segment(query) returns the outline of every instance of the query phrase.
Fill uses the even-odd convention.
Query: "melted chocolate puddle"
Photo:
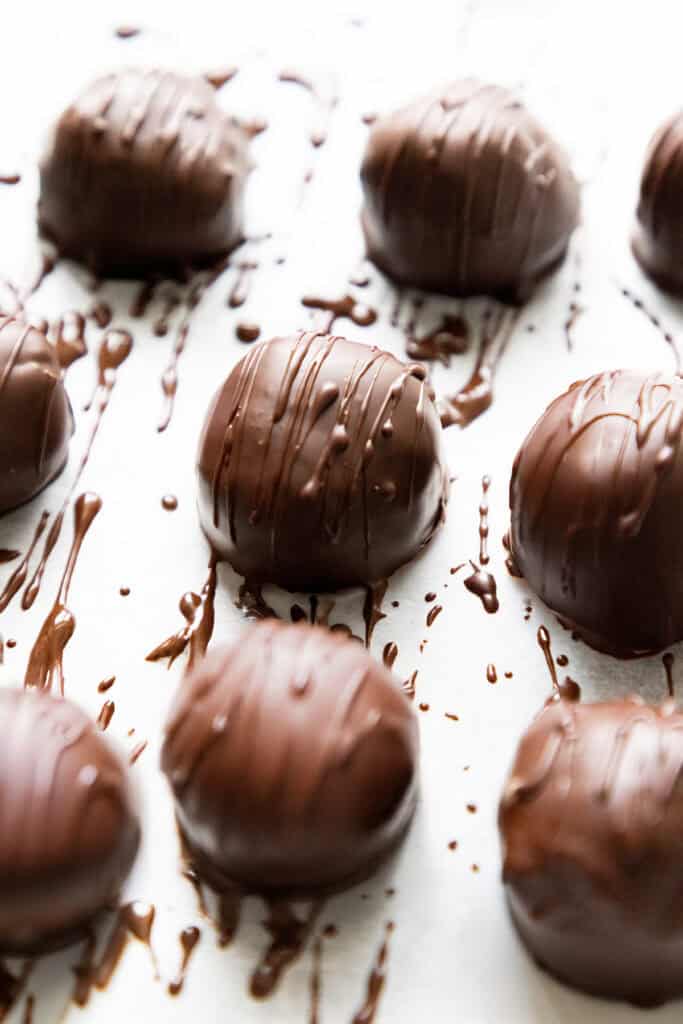
[[[406,328],[406,351],[409,358],[424,361],[438,361],[445,366],[450,366],[450,356],[463,354],[469,347],[469,327],[467,322],[462,316],[444,315],[438,327],[431,332],[418,338],[415,335],[415,323],[420,306],[417,299],[414,304],[414,314]]]
[[[446,428],[455,425],[465,428],[489,408],[493,400],[493,387],[496,371],[519,316],[519,310],[502,308],[497,310],[497,316],[492,316],[492,310],[486,310],[482,319],[481,334],[477,361],[473,372],[469,379],[458,392],[441,400],[439,404],[442,426]]]
[[[71,583],[83,541],[102,505],[101,499],[96,494],[84,493],[76,501],[74,507],[74,537],[55,601],[43,624],[29,656],[24,682],[26,688],[34,687],[51,690],[54,682],[58,681],[60,693],[64,694],[63,653],[75,629],[76,619],[67,606]]]
[[[160,296],[163,303],[161,310],[153,324],[152,328],[153,332],[156,337],[165,337],[168,332],[171,318],[176,309],[181,305],[181,297],[175,288],[169,285],[163,295]]]
[[[192,955],[201,937],[200,929],[195,926],[188,926],[181,931],[180,936],[180,942],[182,953],[180,966],[177,974],[173,980],[168,983],[168,991],[170,995],[176,996],[182,991],[187,974],[188,966]]]
[[[81,962],[73,969],[76,979],[72,1000],[78,1007],[84,1007],[88,1002],[93,986],[103,991],[109,983],[121,959],[131,935],[147,946],[149,950],[154,970],[155,978],[159,977],[158,969],[155,955],[151,945],[151,934],[155,916],[155,909],[153,905],[140,901],[135,901],[122,906],[117,912],[113,926],[101,955],[96,959],[96,940],[93,932],[86,941]]]
[[[379,949],[376,959],[368,978],[365,1000],[362,1006],[353,1017],[352,1024],[372,1024],[375,1018],[386,982],[386,968],[390,936],[394,929],[394,922],[388,922],[385,927],[385,938]]]
[[[357,301],[352,295],[347,294],[338,299],[330,299],[309,295],[304,296],[301,300],[302,305],[306,308],[328,312],[329,316],[323,328],[325,333],[331,333],[338,319],[348,319],[360,327],[370,326],[377,321],[377,313],[375,309]]]
[[[252,974],[250,984],[250,993],[256,998],[266,998],[274,992],[284,972],[302,952],[324,904],[320,900],[312,904],[307,917],[301,919],[296,915],[288,902],[281,900],[267,900],[268,917],[264,924],[272,940]]]
[[[186,623],[179,631],[169,637],[156,647],[146,656],[146,660],[152,662],[168,659],[168,668],[189,647],[188,667],[192,666],[197,658],[205,653],[213,633],[215,618],[215,597],[217,582],[217,557],[212,553],[208,567],[208,575],[200,593],[186,592],[180,599],[179,606]]]
[[[255,342],[260,337],[261,329],[258,324],[250,322],[241,322],[235,326],[235,334],[238,340],[245,344],[249,344]]]

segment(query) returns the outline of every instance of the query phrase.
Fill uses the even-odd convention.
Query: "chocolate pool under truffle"
[[[251,890],[295,894],[345,887],[369,875],[399,843],[412,819],[416,800],[417,723],[410,702],[387,670],[373,660],[357,642],[308,624],[288,625],[272,620],[251,627],[232,645],[212,652],[184,680],[167,724],[161,762],[174,793],[179,824],[191,858],[202,876],[217,887],[235,882]]]
[[[552,702],[541,712],[523,736],[501,802],[499,820],[504,851],[503,873],[511,914],[523,940],[538,963],[565,982],[593,994],[649,1006],[683,995],[683,789],[683,716],[670,700],[660,708],[648,707],[636,698],[606,703],[582,705],[565,701]]]
[[[4,513],[29,500],[61,472],[66,462],[73,423],[69,401],[63,384],[61,371],[53,348],[42,333],[26,324],[8,317],[0,317],[0,469],[0,513]]]
[[[191,265],[216,259],[232,249],[242,238],[242,192],[248,170],[247,135],[218,105],[213,88],[204,80],[156,70],[129,69],[104,76],[92,83],[58,120],[41,164],[41,187],[38,214],[40,231],[55,243],[62,254],[83,261],[102,273],[123,274],[155,269],[181,272]]]
[[[202,525],[214,549],[249,580],[274,582],[292,590],[330,590],[378,581],[415,556],[441,523],[444,513],[447,481],[439,419],[421,366],[403,364],[387,352],[321,333],[307,333],[256,344],[236,366],[216,395],[207,416],[199,451],[199,508]]]
[[[579,213],[579,189],[564,152],[513,94],[502,88],[468,79],[447,86],[376,122],[370,133],[361,172],[365,201],[361,217],[369,256],[379,267],[402,284],[460,296],[486,294],[515,302],[525,301],[538,281],[562,261]]]
[[[644,270],[660,287],[679,295],[683,294],[683,168],[680,162],[680,152],[683,145],[683,112],[678,112],[663,124],[650,142],[641,181],[636,226],[632,242],[634,254]]]
[[[600,650],[626,658],[657,651],[683,638],[683,380],[674,374],[616,370],[576,383],[550,405],[531,431],[516,458],[510,486],[511,527],[510,542],[512,558],[529,585],[566,625],[575,628],[586,642]]]
[[[127,768],[84,713],[69,701],[38,692],[0,688],[0,951],[9,954],[39,954],[84,937],[96,913],[115,901],[135,858],[139,841],[139,824],[127,777]]]

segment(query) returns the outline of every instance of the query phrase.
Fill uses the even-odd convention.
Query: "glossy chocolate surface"
[[[271,620],[249,627],[233,645],[214,650],[184,679],[168,720],[161,762],[174,793],[179,824],[192,860],[203,877],[218,888],[231,882],[260,892],[309,893],[341,888],[367,876],[397,845],[411,821],[416,801],[417,722],[409,701],[394,678],[356,642],[307,624],[287,625]]]
[[[561,262],[579,216],[579,192],[566,155],[515,96],[503,88],[467,78],[444,87],[377,121],[371,130],[361,170],[365,201],[361,218],[369,257],[399,283],[454,295],[486,294],[515,302],[525,301],[538,281]]]
[[[180,272],[195,264],[212,261],[230,251],[242,238],[242,192],[248,170],[248,136],[218,105],[214,91],[206,81],[159,70],[129,69],[104,76],[91,84],[58,119],[41,164],[41,187],[38,214],[40,231],[55,243],[62,254],[86,263],[99,272],[124,275],[153,270]]]
[[[73,428],[71,409],[63,383],[60,367],[53,348],[41,332],[20,321],[0,316],[0,435],[3,439],[0,445],[0,513],[4,513],[29,500],[61,472],[67,459],[69,442]]]
[[[321,333],[307,333],[256,344],[236,366],[215,397],[206,420],[199,448],[199,507],[201,523],[214,549],[249,580],[274,582],[290,589],[332,590],[351,585],[371,583],[385,577],[417,554],[441,523],[445,508],[447,480],[439,420],[421,367],[405,365],[387,352]]]
[[[683,169],[680,165],[680,150],[683,143],[683,112],[678,112],[661,126],[651,141],[646,156],[641,181],[636,224],[632,240],[633,252],[642,268],[660,287],[677,295],[683,295]]]
[[[683,638],[683,412],[683,379],[670,373],[617,370],[578,382],[551,404],[529,434],[515,460],[510,487],[511,526],[510,541],[512,558],[531,587],[566,624],[597,649],[625,657],[657,651]]]
[[[538,963],[570,985],[600,996],[651,1006],[683,995],[683,912],[680,896],[683,886],[683,717],[670,702],[657,709],[634,699],[586,705],[555,699],[539,714],[521,740],[501,802],[499,820],[504,851],[503,874],[512,917],[525,944]]]
[[[137,852],[140,828],[125,765],[97,730],[93,721],[71,702],[40,692],[0,688],[0,952],[16,954],[43,953],[84,937],[95,915],[106,906],[114,905]]]

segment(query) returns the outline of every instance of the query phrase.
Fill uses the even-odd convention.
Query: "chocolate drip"
[[[383,663],[387,669],[391,670],[398,655],[398,646],[394,641],[386,643],[383,652]]]
[[[496,317],[491,318],[490,311],[483,319],[477,361],[473,372],[469,379],[457,393],[446,397],[439,403],[443,428],[455,425],[465,428],[487,410],[492,404],[495,373],[518,319],[518,311],[501,309]],[[489,326],[491,319],[495,320],[493,327]]]
[[[14,596],[21,588],[25,582],[31,557],[44,531],[49,518],[49,513],[45,510],[40,517],[29,546],[19,565],[13,571],[0,594],[0,612],[4,611]]]
[[[101,499],[96,495],[85,492],[76,501],[74,507],[74,537],[65,568],[54,603],[43,624],[29,656],[24,682],[26,688],[34,687],[51,690],[56,681],[59,685],[60,694],[64,695],[63,652],[75,629],[76,619],[67,606],[70,588],[81,547],[87,533],[102,505]]]
[[[394,929],[394,922],[387,922],[385,929],[385,938],[378,951],[375,962],[368,977],[365,1000],[362,1006],[353,1017],[352,1024],[371,1024],[374,1020],[379,1007],[380,1001],[386,982],[386,968],[390,936]]]
[[[486,475],[482,478],[482,499],[479,508],[479,515],[480,519],[479,528],[480,547],[479,558],[480,565],[484,565],[489,562],[489,558],[487,546],[489,533],[488,516],[489,507],[488,504],[488,492],[491,481],[490,476]]]
[[[113,316],[112,310],[108,303],[102,300],[93,303],[87,313],[87,317],[95,322],[100,329],[104,329],[109,326],[112,320]]]
[[[450,365],[450,355],[462,355],[469,349],[469,324],[462,316],[449,314],[442,316],[440,323],[435,329],[419,338],[415,336],[415,318],[410,321],[406,327],[406,351],[409,358],[423,361],[438,361],[446,367]],[[416,318],[420,306],[415,311]]]
[[[323,145],[327,137],[330,117],[337,101],[335,97],[327,100],[323,97],[319,89],[312,80],[295,70],[288,68],[278,73],[278,81],[285,83],[295,84],[309,92],[315,104],[316,123],[310,133],[310,142],[315,149]]]
[[[248,344],[255,342],[259,338],[261,331],[260,325],[251,322],[247,323],[243,322],[236,325],[235,332],[237,339],[243,343]]]
[[[322,991],[322,954],[323,948],[322,939],[319,935],[313,943],[311,953],[312,959],[312,963],[309,992],[310,996],[309,1024],[321,1024],[320,1015],[320,1007]]]
[[[134,765],[148,746],[148,741],[144,740],[137,743],[133,748],[129,756],[129,764]]]
[[[442,606],[436,603],[428,612],[426,618],[426,626],[431,627],[436,619],[443,610]]]
[[[498,677],[495,665],[489,662],[486,669],[486,676],[487,680],[490,684],[494,684],[498,682]]]
[[[17,173],[12,174],[4,174],[0,175],[0,184],[7,185],[14,185],[18,184],[21,180],[21,175]]]
[[[187,974],[188,966],[192,955],[201,937],[201,931],[195,926],[188,926],[181,931],[180,936],[180,942],[182,953],[180,966],[177,974],[173,980],[169,982],[168,987],[169,994],[176,997],[183,989]]]
[[[673,673],[674,655],[670,652],[666,652],[662,657],[662,662],[665,669],[668,696],[673,699],[675,695],[674,688]]]
[[[179,631],[166,639],[146,656],[146,660],[152,662],[168,659],[168,668],[189,647],[188,666],[192,666],[196,660],[205,653],[213,633],[215,617],[214,605],[217,582],[217,558],[213,553],[209,562],[207,578],[199,595],[193,592],[186,592],[180,599],[179,606],[186,623]]]
[[[87,1005],[93,986],[99,990],[105,990],[120,962],[130,937],[133,936],[148,947],[156,975],[158,976],[156,961],[151,944],[151,934],[155,916],[155,909],[153,905],[138,900],[120,907],[115,917],[114,922],[101,955],[96,958],[96,944],[94,934],[86,940],[82,960],[74,969],[76,981],[72,999],[76,1006],[83,1007]]]
[[[366,587],[365,598],[363,608],[363,617],[365,625],[365,645],[369,650],[371,643],[373,634],[376,626],[382,619],[386,618],[386,613],[382,612],[382,604],[388,588],[388,580],[381,580],[376,583]]]
[[[243,261],[237,262],[237,275],[230,292],[227,301],[230,308],[238,308],[245,304],[249,296],[253,272],[258,269],[259,263],[252,260],[248,261]]]
[[[283,974],[301,954],[313,929],[324,904],[320,901],[313,903],[306,917],[299,919],[287,901],[277,900],[267,901],[268,919],[263,923],[272,940],[252,974],[250,982],[250,991],[252,996],[262,999],[271,996],[280,982]]]
[[[113,676],[101,681],[97,686],[98,692],[103,693],[108,691],[112,687],[116,680],[116,676]]]
[[[499,603],[497,595],[497,585],[494,576],[489,572],[477,567],[475,563],[471,562],[473,573],[464,580],[464,585],[468,591],[472,593],[480,599],[485,610],[490,614],[497,612],[499,608]]]
[[[88,350],[85,335],[86,323],[85,318],[80,312],[70,311],[63,315],[58,321],[55,328],[55,347],[58,361],[63,370],[67,369],[76,361],[84,356]]]
[[[0,548],[0,564],[6,564],[16,560],[16,558],[20,557],[21,552],[13,549]]]
[[[204,78],[216,91],[220,90],[224,85],[228,83],[238,74],[239,68],[234,65],[214,70],[204,73]]]
[[[99,729],[102,731],[106,731],[113,717],[115,710],[115,702],[108,700],[103,703],[96,721]]]

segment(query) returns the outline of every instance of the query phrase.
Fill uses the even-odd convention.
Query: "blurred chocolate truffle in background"
[[[680,153],[683,146],[683,112],[678,112],[663,124],[650,142],[641,181],[636,223],[632,244],[634,254],[643,269],[661,288],[683,296],[683,166],[680,161]]]
[[[564,982],[595,995],[652,1006],[683,995],[683,795],[683,717],[670,701],[660,708],[647,707],[638,698],[588,705],[559,701],[547,705],[522,737],[500,805],[499,819],[504,855],[503,875],[512,918],[524,942],[538,963]]]
[[[216,888],[236,883],[252,891],[304,895],[346,887],[368,876],[395,849],[410,824],[416,803],[418,738],[417,722],[409,701],[391,675],[356,642],[319,627],[267,621],[250,627],[233,645],[212,651],[184,680],[167,724],[161,762],[173,790],[180,828],[190,857],[201,876]]]
[[[311,332],[258,344],[236,365],[214,399],[206,419],[199,450],[199,511],[202,525],[214,549],[250,581],[275,583],[291,590],[329,590],[379,581],[416,555],[440,525],[445,511],[447,478],[439,419],[421,366],[403,364],[391,354],[337,337]]]
[[[84,262],[100,273],[125,275],[154,270],[182,273],[190,266],[210,262],[226,254],[242,240],[242,193],[249,167],[247,134],[219,107],[214,90],[205,80],[157,70],[130,69],[107,75],[93,82],[59,118],[42,161],[38,217],[40,232],[55,243],[62,255]]]
[[[653,653],[683,638],[683,380],[674,374],[616,370],[576,383],[550,405],[530,432],[515,459],[510,487],[511,528],[509,537],[512,560],[531,588],[562,620],[594,648],[623,657]]]
[[[8,317],[0,317],[0,470],[0,515],[29,500],[61,472],[67,460],[69,442],[74,427],[68,396],[63,385],[61,370],[53,348],[42,333],[25,323]]]
[[[2,687],[0,691],[0,949],[5,954],[40,954],[84,938],[98,912],[114,904],[136,856],[140,832],[135,804],[129,786],[127,768],[84,712],[68,701],[45,694]]]
[[[566,155],[516,97],[504,88],[466,79],[445,87],[376,122],[371,130],[361,170],[364,198],[362,224],[369,257],[398,283],[459,296],[484,294],[517,303],[527,299],[540,279],[561,263],[579,216],[579,190]]]

